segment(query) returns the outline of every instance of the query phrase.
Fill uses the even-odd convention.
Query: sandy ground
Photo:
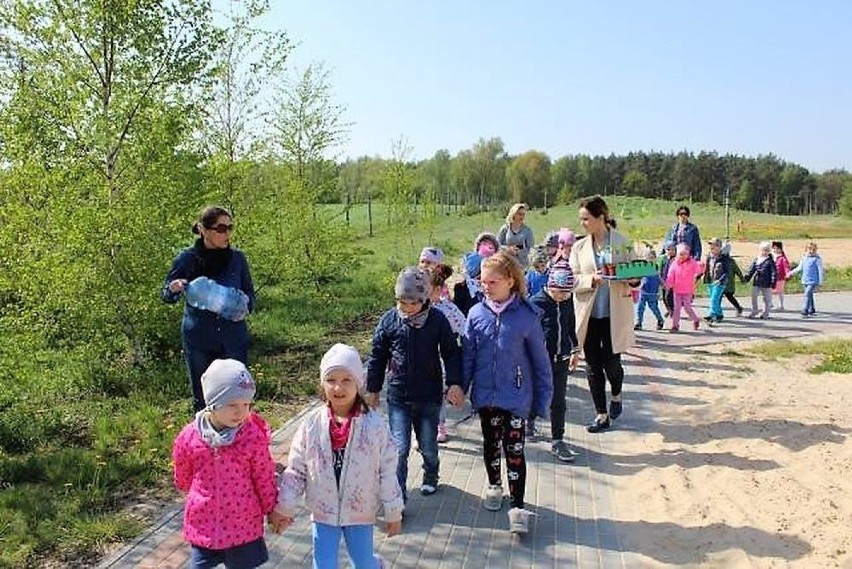
[[[821,359],[817,356],[798,356],[773,362],[761,360],[745,351],[748,342],[762,342],[761,336],[784,334],[793,339],[836,337],[852,341],[852,295],[837,292],[833,297],[823,296],[822,319],[803,321],[791,313],[779,314],[762,329],[743,319],[724,325],[744,335],[741,340],[714,343],[713,334],[722,334],[723,327],[692,333],[689,340],[645,332],[639,334],[639,348],[627,358],[626,402],[632,397],[652,426],[627,432],[612,448],[615,473],[612,480],[618,519],[636,523],[623,541],[625,551],[642,552],[640,567],[739,567],[852,568],[852,374],[813,374],[806,371]]]
[[[839,267],[852,266],[852,239],[817,239],[818,251],[826,266]],[[797,263],[805,250],[808,240],[792,239],[783,241],[785,251],[791,262]],[[738,258],[749,258],[756,255],[758,242],[746,241],[732,241],[732,254]]]
[[[689,399],[695,403],[663,405],[659,417],[660,431],[636,442],[641,455],[656,457],[632,476],[617,478],[616,495],[622,495],[619,518],[645,523],[629,536],[627,542],[658,544],[659,550],[644,566],[761,567],[852,567],[852,441],[848,438],[852,417],[847,375],[811,375],[801,369],[808,363],[802,358],[784,364],[748,363],[753,372],[743,374],[728,362],[727,371],[697,370],[685,360],[677,379],[686,387],[678,391],[679,400]],[[695,551],[702,551],[702,563],[693,566]]]

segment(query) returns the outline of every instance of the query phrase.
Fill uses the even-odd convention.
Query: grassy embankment
[[[148,521],[126,506],[137,503],[152,503],[176,497],[170,483],[170,448],[173,437],[190,416],[184,372],[177,346],[171,358],[142,369],[127,369],[119,376],[111,375],[73,351],[48,350],[34,341],[22,348],[23,335],[0,338],[0,366],[14,370],[14,380],[0,385],[0,567],[38,566],[46,559],[58,561],[94,559],[108,544],[137,534]],[[484,229],[496,231],[503,219],[495,212],[466,217],[453,213],[439,217],[431,233],[422,227],[389,227],[380,207],[374,210],[375,237],[366,237],[366,207],[352,210],[352,238],[357,248],[355,273],[348,281],[332,284],[318,295],[307,289],[264,288],[258,300],[259,311],[250,318],[252,340],[252,369],[259,382],[259,408],[274,426],[280,424],[315,391],[317,359],[329,344],[343,339],[365,349],[375,317],[391,304],[394,274],[404,265],[415,262],[420,248],[427,243],[440,246],[452,260],[468,249],[474,236]],[[852,221],[828,217],[800,218],[733,212],[732,224],[743,221],[742,239],[846,237],[852,233]],[[608,198],[620,229],[636,240],[657,241],[673,220],[671,203],[651,200]],[[532,211],[527,219],[540,239],[549,229],[565,225],[577,229],[576,206],[560,206],[546,213]],[[704,236],[725,234],[723,208],[696,204],[692,213]],[[852,269],[831,269],[827,289],[852,289]],[[178,330],[180,309],[175,309],[172,320],[162,324]]]

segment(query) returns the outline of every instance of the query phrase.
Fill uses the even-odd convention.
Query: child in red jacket
[[[242,362],[230,359],[216,359],[200,377],[206,408],[198,412],[194,421],[185,426],[175,440],[173,451],[175,485],[186,494],[183,534],[192,547],[191,558],[193,567],[213,567],[221,563],[231,567],[252,568],[260,566],[269,559],[264,537],[264,517],[272,512],[277,502],[277,492],[274,463],[269,449],[270,431],[265,421],[250,409],[256,388],[252,377]]]

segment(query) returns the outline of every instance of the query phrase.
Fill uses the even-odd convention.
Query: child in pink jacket
[[[186,494],[183,534],[192,547],[191,556],[192,567],[213,567],[221,563],[231,567],[252,568],[260,566],[269,559],[264,538],[264,517],[272,512],[277,502],[277,492],[274,463],[269,449],[270,431],[265,421],[250,409],[256,388],[253,379],[243,363],[230,359],[216,359],[200,377],[206,408],[198,412],[194,420],[183,428],[174,442],[173,455],[175,485]]]
[[[693,297],[696,279],[704,273],[702,264],[692,257],[688,245],[681,243],[676,246],[676,258],[669,268],[665,284],[674,292],[671,332],[676,333],[679,329],[681,309],[685,310],[692,320],[694,329],[698,331],[700,320],[693,307]]]

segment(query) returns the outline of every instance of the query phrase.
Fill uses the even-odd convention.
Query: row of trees
[[[756,157],[647,153],[605,157],[567,156],[554,161],[537,150],[509,157],[500,138],[482,140],[453,156],[443,149],[427,160],[414,161],[406,140],[393,141],[391,157],[337,161],[334,155],[348,133],[342,107],[333,102],[328,75],[320,65],[295,73],[286,65],[293,46],[286,34],[261,30],[256,24],[269,9],[268,0],[234,2],[221,25],[214,17],[209,0],[5,0],[0,11],[0,339],[30,334],[32,342],[88,349],[99,361],[142,363],[177,346],[177,314],[161,304],[156,293],[177,249],[190,243],[189,226],[202,204],[222,203],[236,212],[241,246],[249,252],[258,286],[307,282],[318,288],[350,267],[344,223],[321,203],[384,201],[388,224],[431,223],[451,205],[474,211],[508,201],[525,201],[539,207],[595,193],[623,193],[680,200],[719,200],[729,186],[736,206],[780,213],[835,212],[850,181],[845,171],[816,175],[771,156]],[[27,342],[0,342],[0,349],[21,349]]]
[[[537,207],[570,202],[581,196],[596,194],[617,194],[670,200],[724,203],[727,190],[731,205],[742,209],[786,215],[832,214],[847,210],[852,216],[852,174],[840,169],[818,174],[796,164],[783,161],[773,155],[749,157],[712,152],[688,153],[633,152],[627,155],[591,156],[581,154],[561,157],[554,161],[545,153],[533,150],[510,157],[499,138],[479,140],[471,149],[461,151],[454,158],[445,150],[439,150],[432,158],[406,164],[412,170],[413,195],[444,204],[461,204],[475,211],[497,202],[523,201]],[[380,158],[363,157],[340,164],[340,193],[327,195],[327,199],[334,201],[341,199],[349,203],[383,198],[387,189],[382,176],[388,162]]]

